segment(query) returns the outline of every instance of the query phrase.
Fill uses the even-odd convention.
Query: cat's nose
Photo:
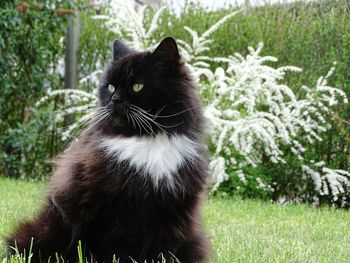
[[[113,95],[111,100],[115,103],[118,103],[122,101],[120,94],[116,93],[114,94]]]

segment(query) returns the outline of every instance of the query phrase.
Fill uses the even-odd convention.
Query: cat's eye
[[[109,84],[108,89],[112,94],[115,90],[115,87],[113,85]]]
[[[143,88],[143,84],[134,84],[133,87],[133,91],[137,93],[138,92],[142,90]]]

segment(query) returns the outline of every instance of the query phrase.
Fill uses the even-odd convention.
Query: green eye
[[[115,87],[113,85],[109,84],[108,89],[112,94],[115,90]]]
[[[143,84],[134,84],[133,89],[133,91],[137,93],[138,92],[142,90],[143,86]]]

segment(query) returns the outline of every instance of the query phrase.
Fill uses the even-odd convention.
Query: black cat
[[[203,140],[203,116],[195,85],[179,53],[175,40],[169,37],[163,40],[153,52],[137,52],[129,49],[117,39],[113,46],[113,60],[105,75],[99,90],[100,106],[90,125],[74,143],[58,158],[48,191],[46,204],[36,219],[21,224],[16,232],[7,239],[8,246],[17,246],[19,251],[28,250],[33,236],[33,262],[55,258],[55,251],[71,262],[75,262],[77,257],[77,242],[81,239],[86,257],[99,262],[112,262],[113,254],[119,262],[156,262],[162,259],[166,262],[204,262],[208,256],[208,242],[202,231],[200,215],[201,204],[206,195],[207,177],[207,155]]]

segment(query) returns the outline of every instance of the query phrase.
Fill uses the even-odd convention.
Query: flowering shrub
[[[184,29],[191,35],[192,39],[191,43],[187,43],[186,41],[180,39],[178,40],[180,52],[187,62],[193,72],[194,76],[199,80],[203,76],[209,79],[213,78],[213,73],[210,69],[210,65],[208,62],[216,60],[210,57],[203,54],[205,52],[210,50],[209,45],[214,41],[208,38],[226,22],[231,18],[235,16],[239,11],[226,15],[214,24],[207,30],[199,36],[198,32],[190,28],[185,26]]]
[[[223,60],[227,64],[226,69],[217,68],[214,77],[206,87],[211,90],[211,96],[205,112],[210,124],[210,138],[213,155],[210,167],[215,171],[213,175],[213,192],[223,181],[228,180],[227,167],[236,174],[242,184],[246,184],[247,180],[244,171],[248,167],[256,167],[269,161],[274,164],[285,163],[285,152],[289,152],[296,156],[301,162],[302,174],[305,180],[312,179],[319,195],[330,195],[335,201],[350,188],[350,173],[342,170],[327,168],[325,162],[312,163],[304,158],[304,154],[312,143],[321,139],[320,133],[326,131],[329,126],[326,120],[330,118],[326,115],[332,114],[334,107],[338,102],[347,103],[347,99],[345,93],[339,89],[328,86],[327,81],[335,69],[330,70],[326,77],[320,77],[314,88],[303,87],[305,94],[302,98],[298,98],[290,88],[282,82],[287,71],[300,72],[299,68],[290,66],[277,68],[265,65],[266,62],[275,62],[276,58],[268,56],[259,56],[263,46],[261,43],[256,50],[249,48],[249,54],[245,57],[238,54]],[[274,187],[258,177],[256,187],[270,191],[274,191]]]
[[[224,184],[230,183],[229,191],[241,193],[248,191],[259,192],[261,196],[273,197],[277,200],[310,200],[318,204],[321,196],[329,196],[331,202],[338,202],[342,205],[346,205],[350,184],[350,172],[339,169],[332,169],[324,160],[314,160],[308,155],[314,144],[322,139],[321,134],[329,128],[329,120],[336,109],[337,103],[347,103],[346,95],[342,90],[329,86],[327,82],[334,70],[333,67],[325,77],[320,77],[314,87],[303,86],[299,95],[284,83],[287,72],[301,72],[300,68],[289,66],[275,68],[270,65],[277,61],[276,57],[260,55],[264,44],[260,44],[256,49],[249,47],[247,56],[236,54],[225,58],[209,56],[210,46],[213,42],[209,37],[226,22],[238,13],[234,12],[225,16],[203,33],[199,33],[195,30],[184,26],[184,30],[190,34],[192,41],[188,42],[178,39],[179,48],[198,81],[205,109],[205,114],[208,120],[209,146],[212,156],[209,166],[212,172],[212,194]],[[93,18],[105,21],[115,34],[121,34],[131,47],[140,50],[153,48],[158,40],[155,33],[163,21],[164,6],[150,17],[150,11],[145,6],[136,11],[130,7],[126,7],[126,14],[112,13],[107,16],[97,16]],[[83,91],[60,90],[50,92],[38,102],[38,106],[47,103],[56,96],[65,96],[65,106],[57,112],[57,121],[67,114],[79,113],[80,119],[61,134],[65,141],[77,128],[81,128],[93,115],[93,111],[97,102],[95,96]],[[281,187],[287,188],[282,182],[286,176],[295,178],[291,191],[299,193],[294,196],[283,194],[287,191],[280,191]],[[99,69],[80,81],[81,85],[90,78],[94,82],[101,69]],[[283,166],[282,174],[273,177],[268,171],[272,167],[277,170]],[[213,69],[212,62],[220,63],[220,67]]]
[[[164,6],[159,9],[152,16],[151,22],[148,25],[146,22],[146,17],[150,15],[150,9],[145,5],[140,8],[136,10],[129,4],[122,2],[114,1],[113,5],[118,5],[120,8],[108,8],[108,15],[100,15],[94,16],[94,19],[100,19],[105,20],[106,24],[110,30],[118,36],[123,35],[123,41],[128,45],[132,47],[137,50],[145,50],[150,48],[154,46],[158,42],[154,37],[154,33],[158,28],[160,24],[161,20],[160,19],[163,12],[165,11],[166,7]]]

